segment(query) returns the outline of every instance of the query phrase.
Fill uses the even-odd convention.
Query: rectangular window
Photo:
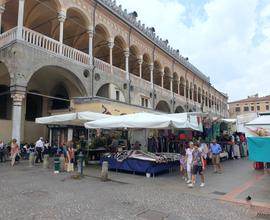
[[[269,110],[269,105],[266,105],[266,110]]]
[[[141,106],[148,108],[149,102],[148,98],[142,97],[141,98]]]
[[[249,107],[248,106],[244,106],[244,110],[245,112],[249,111]]]
[[[257,111],[260,111],[260,106],[257,106]]]
[[[120,99],[120,92],[118,91],[116,91],[116,100],[119,101]]]
[[[236,107],[235,110],[235,112],[240,112],[241,111],[240,107]]]
[[[144,106],[144,98],[142,96],[141,101],[141,106]]]
[[[254,111],[254,106],[251,106],[251,111]]]

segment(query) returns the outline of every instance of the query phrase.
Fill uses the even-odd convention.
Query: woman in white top
[[[189,142],[189,146],[186,150],[186,154],[187,168],[187,174],[188,178],[187,182],[188,184],[191,183],[191,175],[192,177],[191,172],[192,165],[193,155],[192,157],[193,149],[194,145],[193,142]]]

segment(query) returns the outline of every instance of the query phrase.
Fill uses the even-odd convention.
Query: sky
[[[194,65],[206,75],[210,77],[211,82],[215,88],[227,94],[230,101],[244,98],[257,93],[261,96],[270,95],[270,0],[135,0],[117,0],[117,4],[120,4],[130,12],[135,11],[139,14],[137,19],[149,27],[155,27],[156,33],[163,39],[168,39],[171,46],[175,49],[179,49],[181,55],[188,57],[190,62]]]

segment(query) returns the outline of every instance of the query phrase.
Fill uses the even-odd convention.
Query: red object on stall
[[[179,140],[185,140],[186,138],[186,134],[185,133],[181,133],[180,135],[179,133]]]
[[[264,163],[262,162],[254,162],[253,166],[254,164],[254,169],[257,170],[263,170],[264,168]]]

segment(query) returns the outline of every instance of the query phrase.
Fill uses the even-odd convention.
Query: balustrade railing
[[[89,55],[78,50],[68,46],[60,43],[60,42],[32,30],[24,27],[23,30],[22,37],[23,41],[24,41],[33,45],[41,48],[54,53],[57,54],[61,55],[65,57],[76,61],[84,64],[89,65],[90,60],[90,56]]]
[[[99,59],[95,58],[94,59],[94,66],[98,69],[105,73],[110,73],[111,71],[111,65]]]
[[[5,32],[0,35],[0,47],[1,47],[8,44],[13,41],[16,40],[17,28],[16,26],[15,28],[13,28]]]

